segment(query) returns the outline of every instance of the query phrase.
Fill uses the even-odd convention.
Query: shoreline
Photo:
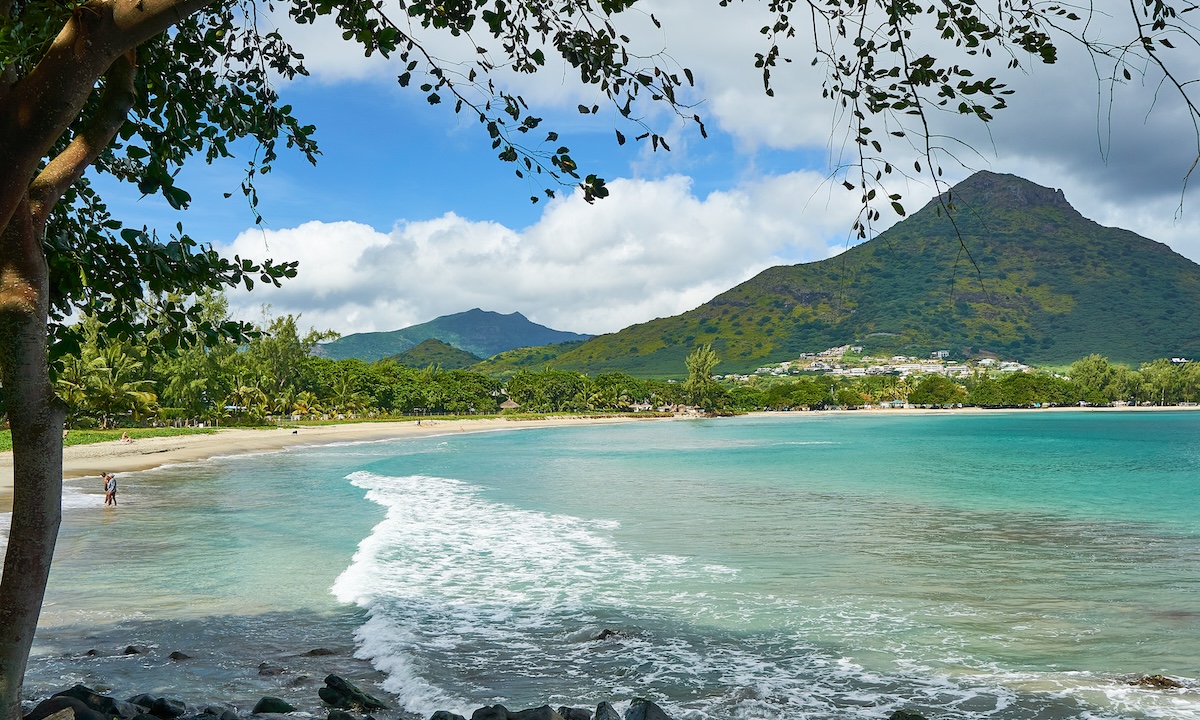
[[[131,443],[107,442],[64,447],[63,479],[97,476],[102,472],[124,473],[149,470],[169,465],[201,461],[214,457],[279,451],[290,447],[348,442],[367,442],[471,432],[671,420],[683,418],[698,419],[703,416],[677,415],[673,418],[620,416],[589,416],[583,415],[524,420],[501,417],[441,421],[435,417],[422,418],[422,426],[413,420],[360,422],[291,428],[239,428],[219,429],[212,434],[141,438]],[[867,408],[847,410],[795,411],[755,411],[746,415],[812,417],[855,415],[863,416],[960,415],[979,415],[997,413],[1127,413],[1200,411],[1200,406],[1087,407],[1068,406],[1047,408],[987,408],[967,407],[938,409],[916,408]],[[13,483],[11,450],[0,453],[0,513],[11,511]]]
[[[164,437],[140,438],[128,444],[115,441],[65,447],[63,455],[63,479],[99,476],[101,472],[123,473],[144,471],[170,465],[201,461],[216,457],[281,451],[291,447],[324,445],[349,442],[362,442],[515,429],[610,424],[672,419],[659,417],[577,416],[526,420],[503,418],[440,420],[435,417],[423,418],[421,426],[414,420],[373,422],[349,422],[342,424],[288,428],[240,428],[218,429],[215,433]],[[0,452],[0,513],[11,511],[13,483],[12,451]]]

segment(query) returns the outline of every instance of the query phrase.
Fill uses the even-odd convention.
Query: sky
[[[783,50],[797,61],[775,72],[775,97],[766,97],[753,55],[764,49],[762,4],[751,1],[722,8],[716,0],[643,0],[617,20],[640,52],[667,52],[671,63],[692,69],[697,84],[687,99],[705,122],[709,138],[652,103],[639,108],[648,122],[669,140],[671,151],[652,152],[647,143],[616,144],[614,130],[634,134],[597,92],[552,63],[534,77],[499,71],[496,80],[521,94],[586,171],[606,177],[611,196],[591,206],[567,188],[554,200],[529,203],[544,187],[513,176],[513,165],[497,161],[486,133],[470,115],[456,116],[449,104],[430,106],[416,89],[398,87],[396,63],[364,56],[329,26],[296,27],[277,15],[278,28],[305,54],[311,77],[278,84],[281,95],[303,122],[315,124],[322,154],[316,167],[287,152],[259,185],[261,227],[237,190],[245,159],[186,166],[179,181],[194,196],[190,209],[178,214],[157,198],[109,194],[108,200],[128,223],[168,229],[181,220],[191,236],[227,254],[300,261],[299,276],[281,287],[229,293],[231,310],[242,319],[257,320],[263,312],[299,314],[302,326],[349,333],[393,330],[476,307],[504,313],[517,312],[555,329],[597,334],[686,311],[771,266],[822,260],[858,242],[850,230],[859,211],[858,195],[845,191],[833,170],[847,145],[834,106],[821,98],[821,68],[811,67],[812,47],[797,37]],[[1128,228],[1200,262],[1200,220],[1184,182],[1196,152],[1197,132],[1183,105],[1151,70],[1129,82],[1108,83],[1111,72],[1066,40],[1056,64],[1042,67],[1017,50],[1023,70],[1002,77],[1016,93],[988,125],[935,113],[933,131],[945,137],[944,180],[953,184],[977,170],[1013,173],[1063,191],[1080,213],[1102,224]],[[927,176],[896,185],[911,213],[936,193]],[[1100,17],[1088,31],[1115,43],[1130,23],[1119,17]],[[912,43],[932,54],[957,52],[919,31]],[[463,47],[434,36],[429,47],[446,57],[463,57]],[[906,147],[893,147],[894,165],[910,167],[915,155]],[[1182,67],[1196,67],[1194,51],[1179,49],[1171,57]],[[885,207],[875,232],[898,220]],[[602,112],[582,117],[575,108],[600,103]]]

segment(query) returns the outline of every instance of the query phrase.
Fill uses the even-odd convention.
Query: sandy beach
[[[102,472],[134,472],[174,464],[204,460],[210,457],[275,451],[294,446],[382,440],[398,438],[442,435],[463,432],[482,432],[515,429],[645,421],[659,418],[597,417],[559,417],[531,420],[496,418],[461,420],[424,419],[419,426],[416,421],[382,422],[365,422],[293,428],[251,429],[220,429],[214,433],[169,437],[144,438],[128,443],[118,441],[72,446],[64,448],[63,470],[64,478],[98,476]],[[0,454],[0,512],[10,512],[12,497],[12,454],[10,450]]]

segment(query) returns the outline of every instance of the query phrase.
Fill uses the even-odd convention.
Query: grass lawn
[[[115,441],[119,440],[123,432],[128,434],[132,439],[202,434],[210,434],[216,432],[216,428],[129,428],[110,430],[89,430],[71,429],[64,442],[65,446],[90,444]],[[11,431],[4,430],[0,432],[0,451],[10,451],[12,447],[12,440]]]

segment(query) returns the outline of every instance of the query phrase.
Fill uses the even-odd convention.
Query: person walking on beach
[[[116,494],[117,496],[117,482],[114,474],[108,473],[104,473],[105,482],[104,486],[105,492],[105,506],[110,505],[114,507],[117,505]]]

